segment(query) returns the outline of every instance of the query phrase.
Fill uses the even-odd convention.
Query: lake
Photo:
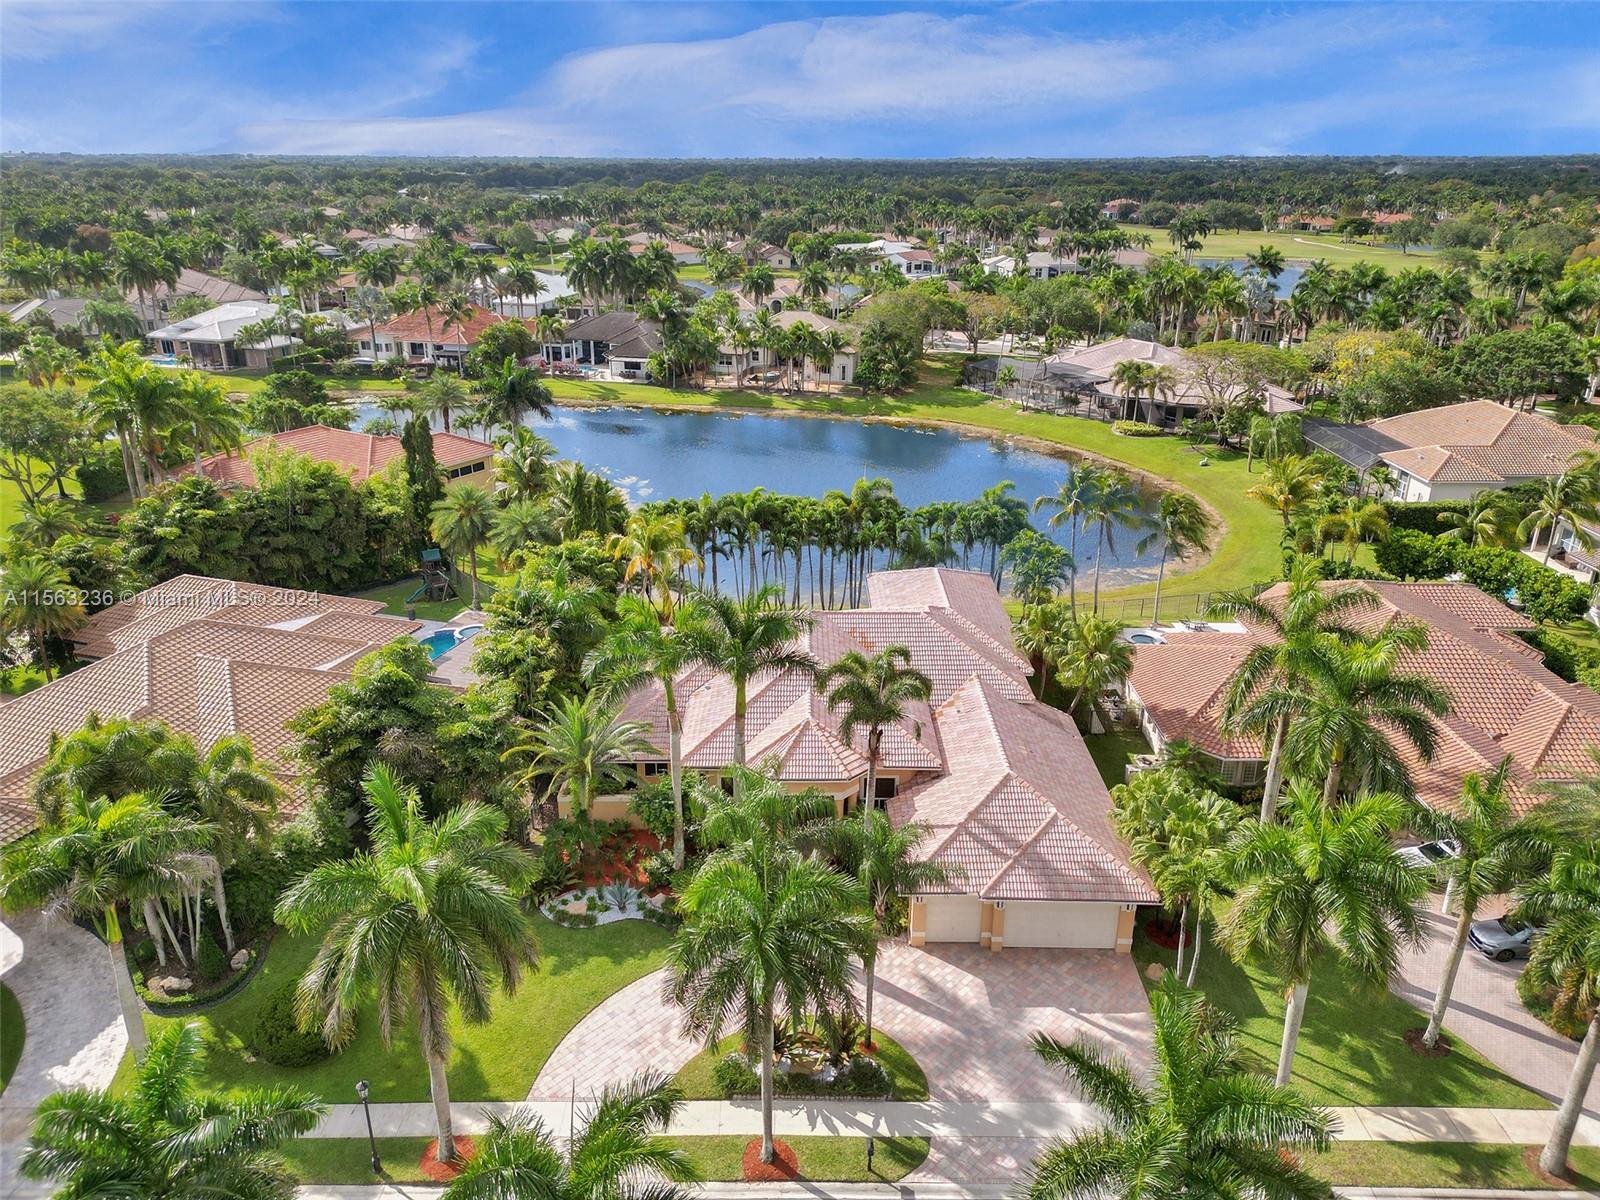
[[[998,481],[1013,480],[1016,495],[1031,505],[1035,497],[1058,490],[1071,460],[1017,446],[998,438],[941,428],[904,426],[847,419],[557,405],[551,422],[533,418],[527,423],[555,446],[561,458],[577,460],[609,477],[635,505],[643,501],[748,491],[760,485],[774,492],[821,496],[831,489],[848,490],[858,478],[882,476],[892,481],[897,499],[910,508],[936,501],[973,499]],[[1149,577],[1158,552],[1140,556],[1132,550],[1137,537],[1119,529],[1114,552],[1106,553],[1103,587]],[[1093,561],[1093,540],[1079,536],[1080,585],[1088,583]],[[1042,513],[1034,521],[1040,529],[1067,545],[1068,529],[1049,531]],[[363,405],[356,426],[380,410]]]

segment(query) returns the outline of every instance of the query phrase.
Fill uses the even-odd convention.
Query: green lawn
[[[393,615],[406,616],[407,598],[420,587],[419,577],[412,577],[401,581],[353,594],[361,598],[384,601],[384,611]],[[418,600],[414,606],[416,616],[423,619],[449,621],[468,606],[466,599],[454,599],[443,601]]]
[[[1454,1052],[1442,1058],[1421,1058],[1402,1042],[1405,1031],[1426,1025],[1425,1017],[1385,989],[1363,987],[1337,964],[1328,963],[1313,975],[1295,1061],[1294,1081],[1313,1102],[1334,1106],[1406,1105],[1546,1108],[1546,1102],[1499,1071],[1459,1041]],[[1208,929],[1196,983],[1211,1001],[1235,1016],[1240,1044],[1268,1073],[1275,1067],[1282,1029],[1283,985],[1261,961],[1235,965],[1213,942],[1212,930]],[[1155,946],[1144,936],[1143,926],[1136,928],[1133,954],[1141,968],[1153,960],[1171,968],[1174,953]]]
[[[540,967],[512,997],[496,996],[490,1022],[473,1026],[454,1019],[455,1052],[449,1074],[454,1101],[524,1100],[539,1070],[563,1036],[608,995],[662,965],[670,935],[657,926],[641,921],[620,922],[590,929],[569,929],[538,918],[538,936],[544,953]],[[315,950],[315,940],[282,935],[274,941],[259,975],[234,996],[187,1019],[199,1022],[207,1044],[204,1086],[226,1093],[253,1086],[295,1083],[333,1102],[351,1102],[355,1080],[368,1079],[373,1103],[428,1100],[427,1074],[413,1033],[397,1029],[392,1048],[385,1048],[374,1012],[364,1010],[353,1041],[341,1054],[308,1067],[289,1069],[247,1059],[247,1045],[259,1007],[278,989],[298,979]],[[173,1019],[146,1014],[146,1024],[152,1033]],[[118,1085],[126,1085],[126,1072],[119,1072]]]
[[[2,1094],[15,1071],[23,1050],[25,1038],[25,1019],[20,1003],[14,993],[6,986],[0,984],[0,1094]]]
[[[923,1101],[929,1098],[927,1079],[919,1064],[898,1042],[876,1029],[874,1035],[878,1048],[875,1056],[888,1074],[892,1091],[891,1098],[898,1101]],[[689,1100],[722,1099],[721,1093],[713,1086],[712,1071],[724,1055],[740,1047],[743,1035],[735,1034],[722,1039],[715,1049],[704,1049],[678,1072],[675,1082]]]
[[[1408,1188],[1420,1187],[1513,1190],[1537,1190],[1551,1187],[1527,1170],[1522,1161],[1525,1146],[1503,1144],[1337,1142],[1327,1153],[1304,1156],[1306,1166],[1335,1185]],[[1573,1187],[1590,1190],[1600,1187],[1600,1148],[1574,1147],[1568,1163],[1577,1172]]]
[[[1113,787],[1124,782],[1124,767],[1133,755],[1150,753],[1150,748],[1142,733],[1137,730],[1117,730],[1110,733],[1085,735],[1084,740],[1107,788]]]
[[[1413,249],[1403,255],[1398,247],[1383,245],[1370,246],[1355,242],[1345,243],[1337,236],[1304,232],[1218,231],[1207,237],[1195,258],[1242,258],[1264,244],[1280,249],[1286,259],[1307,262],[1321,258],[1341,267],[1364,261],[1383,267],[1391,272],[1429,264],[1434,255],[1430,252]],[[1154,254],[1175,253],[1166,229],[1132,224],[1123,226],[1129,233],[1147,233],[1152,239],[1150,250]]]
[[[858,1182],[892,1182],[900,1179],[925,1160],[930,1146],[926,1138],[900,1137],[877,1138],[873,1172],[867,1171],[864,1137],[803,1136],[783,1139],[795,1150],[801,1172],[811,1180]],[[304,1184],[358,1185],[374,1183],[368,1143],[365,1139],[306,1139],[288,1144],[278,1152]],[[700,1136],[668,1139],[686,1151],[702,1178],[709,1181],[736,1181],[742,1178],[742,1156],[749,1139],[741,1136]],[[379,1138],[378,1147],[384,1181],[399,1184],[423,1182],[418,1163],[431,1138]]]
[[[1170,568],[1164,594],[1164,612],[1180,613],[1184,595],[1239,587],[1281,574],[1280,528],[1272,511],[1242,494],[1255,478],[1247,472],[1245,456],[1208,446],[1196,448],[1174,437],[1126,438],[1116,435],[1107,423],[1014,408],[958,386],[960,356],[944,355],[928,360],[919,386],[905,396],[785,396],[747,391],[672,391],[648,385],[557,379],[548,381],[556,398],[572,401],[684,409],[723,409],[889,419],[946,424],[1020,437],[1114,461],[1195,493],[1222,519],[1226,529],[1207,561],[1191,572]],[[1103,592],[1102,599],[1145,598],[1153,593],[1154,583]]]

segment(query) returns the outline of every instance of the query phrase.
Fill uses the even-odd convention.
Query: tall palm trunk
[[[1338,796],[1342,772],[1342,747],[1336,747],[1332,753],[1328,772],[1325,782],[1323,793],[1324,802],[1330,805],[1335,802]]]
[[[762,1137],[760,1157],[762,1162],[771,1163],[775,1156],[773,1133],[773,1078],[775,1045],[774,1040],[774,1015],[769,1007],[762,1017],[761,1081]]]
[[[129,1046],[137,1059],[142,1059],[147,1051],[148,1043],[140,1003],[134,988],[125,957],[121,927],[115,906],[110,906],[105,910],[104,921],[105,939],[117,997],[128,1036]]]
[[[1093,582],[1093,611],[1098,614],[1101,573],[1105,539],[1105,527],[1101,524],[1097,544]]]
[[[1308,982],[1292,984],[1286,995],[1286,1008],[1284,1026],[1275,1080],[1278,1086],[1288,1086],[1298,1038],[1304,1014]]]
[[[673,836],[673,858],[675,870],[682,870],[685,860],[684,807],[682,782],[681,717],[676,704],[673,684],[669,678],[664,685],[666,712],[669,735],[669,769],[674,813]]]
[[[1189,968],[1184,981],[1187,987],[1194,988],[1203,937],[1203,911],[1197,906],[1194,930],[1194,940],[1191,952]]]
[[[1152,615],[1152,628],[1159,627],[1159,612],[1161,600],[1161,594],[1168,554],[1168,547],[1164,544],[1158,568],[1158,575],[1155,587]]]
[[[1287,717],[1280,717],[1275,723],[1267,765],[1260,819],[1263,824],[1271,824],[1275,822],[1277,802],[1280,794],[1283,776],[1283,748],[1288,724]]]
[[[865,991],[863,1012],[864,1026],[864,1045],[870,1049],[874,1044],[872,1035],[875,988],[875,974],[877,950],[875,939],[864,959]]]
[[[1179,932],[1174,968],[1174,976],[1182,976],[1183,971],[1187,931],[1188,903],[1186,899],[1181,907],[1178,920]]]
[[[1550,1137],[1539,1158],[1539,1166],[1551,1175],[1565,1174],[1566,1161],[1588,1089],[1593,1077],[1600,1052],[1600,1010],[1596,1011],[1589,1023],[1572,1070],[1567,1090],[1557,1114]]]
[[[427,1054],[430,1079],[430,1092],[435,1111],[438,1136],[437,1161],[450,1162],[456,1158],[446,1065],[443,1055]]]
[[[1469,905],[1463,904],[1463,911],[1458,921],[1438,987],[1435,1001],[1429,1023],[1423,1037],[1423,1045],[1431,1050],[1435,1047],[1441,1034],[1443,1022],[1448,1009],[1454,985],[1463,957],[1474,913]]]

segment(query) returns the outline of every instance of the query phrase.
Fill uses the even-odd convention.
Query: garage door
[[[1004,944],[1005,948],[1020,947],[1115,948],[1119,906],[1115,904],[1011,901],[1004,906]]]
[[[926,914],[926,942],[960,942],[975,943],[979,941],[982,915],[982,901],[976,897],[962,896],[929,897],[925,902]]]

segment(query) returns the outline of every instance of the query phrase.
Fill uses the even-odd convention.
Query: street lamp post
[[[369,1099],[370,1089],[368,1081],[362,1080],[356,1084],[356,1092],[362,1104],[367,1128],[371,1153],[371,1164],[374,1174],[381,1174],[382,1169],[373,1129],[370,1112]]]

